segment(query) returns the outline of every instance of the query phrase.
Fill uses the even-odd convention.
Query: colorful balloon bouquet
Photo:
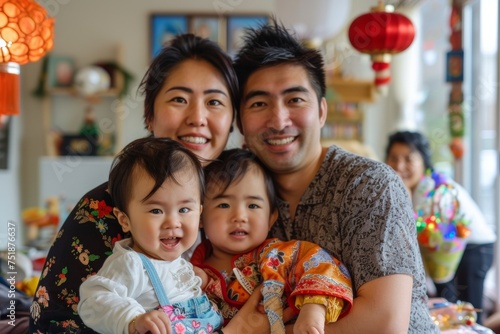
[[[455,187],[443,175],[428,171],[417,187],[414,196],[415,215],[418,240],[423,261],[427,273],[435,283],[444,283],[452,280],[464,251],[467,238],[471,232],[467,226],[469,222],[464,219],[460,211],[460,205]]]

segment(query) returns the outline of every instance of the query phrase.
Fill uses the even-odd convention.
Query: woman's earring
[[[230,130],[229,132],[232,133],[234,129],[233,125],[231,125]]]

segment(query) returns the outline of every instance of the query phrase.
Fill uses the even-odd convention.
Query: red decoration
[[[349,28],[349,39],[354,48],[360,52],[371,55],[373,64],[372,67],[376,73],[375,84],[380,88],[386,85],[390,82],[390,62],[392,54],[396,54],[403,51],[409,47],[413,41],[415,34],[415,29],[413,23],[404,15],[397,13],[391,12],[390,7],[385,7],[382,0],[377,7],[372,8],[370,13],[363,14],[355,19],[351,24]]]
[[[462,49],[462,11],[461,4],[455,0],[452,5],[452,11],[451,9],[450,19],[449,23],[451,32],[450,39],[450,43],[453,50],[458,50]]]
[[[0,117],[7,115],[15,115],[19,114],[20,106],[20,66],[15,63],[11,62],[9,63],[0,63]],[[2,123],[0,121],[0,126]]]
[[[19,114],[19,83],[20,65],[30,62],[35,62],[44,56],[49,50],[53,48],[53,39],[54,19],[49,17],[45,8],[40,5],[36,0],[0,0],[0,88],[0,116],[5,115],[15,115]]]
[[[453,137],[449,145],[450,149],[450,150],[455,158],[455,159],[459,160],[463,157],[464,153],[464,145],[462,139],[459,137]]]
[[[451,34],[449,39],[452,50],[447,53],[447,81],[451,82],[452,86],[448,106],[451,141],[449,144],[450,150],[456,160],[460,160],[464,154],[464,145],[461,139],[464,135],[465,124],[463,100],[463,60],[462,37],[462,4],[461,0],[453,0],[449,23]]]

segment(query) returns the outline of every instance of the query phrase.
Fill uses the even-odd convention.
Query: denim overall
[[[185,333],[211,333],[215,330],[220,328],[223,323],[223,319],[221,315],[214,307],[205,294],[183,301],[171,304],[167,296],[156,271],[150,260],[144,254],[138,253],[140,257],[151,281],[160,304],[160,308],[169,316],[171,323],[173,332],[178,334]]]

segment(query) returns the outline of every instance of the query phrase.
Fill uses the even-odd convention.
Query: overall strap
[[[137,252],[141,259],[151,281],[161,307],[165,306],[170,305],[169,299],[168,298],[162,285],[159,277],[156,270],[153,265],[151,261],[143,254]]]

